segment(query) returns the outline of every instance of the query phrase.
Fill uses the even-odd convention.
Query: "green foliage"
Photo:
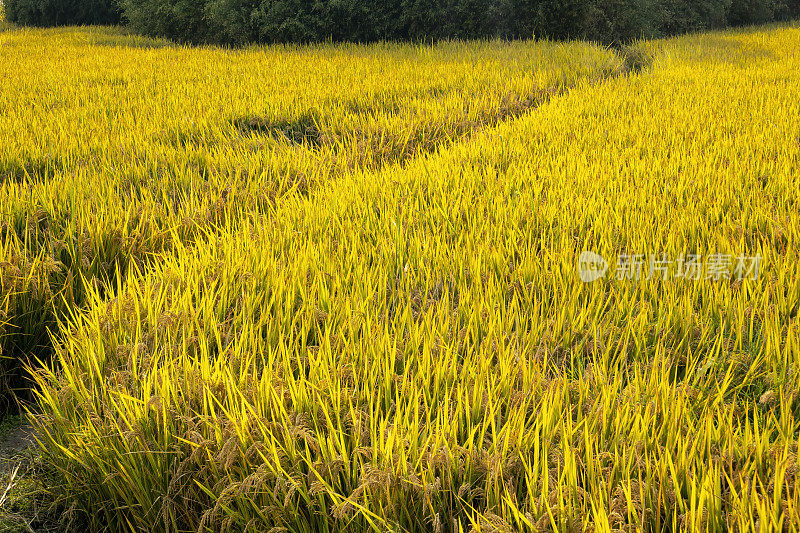
[[[587,39],[605,43],[626,42],[642,38],[663,36],[722,27],[789,19],[800,16],[800,0],[398,0],[6,0],[7,21],[24,25],[42,26],[120,23],[122,13],[133,30],[146,35],[167,37],[180,42],[228,44],[335,41],[370,42],[380,40],[423,40],[489,38],[529,38],[534,35],[556,39]]]
[[[10,22],[23,25],[34,26],[89,25],[96,24],[116,24],[120,22],[121,11],[115,0],[4,0],[6,19]]]
[[[205,21],[204,10],[205,1],[185,0],[170,1],[158,0],[120,0],[127,21],[133,30],[146,35],[165,36],[180,41],[190,41],[201,42],[208,36],[208,27]]]
[[[406,40],[493,38],[529,38],[533,35],[555,39],[586,39],[606,43],[629,42],[638,39],[723,27],[729,24],[745,24],[788,18],[798,11],[795,0],[658,0],[366,0],[121,0],[128,20],[134,30],[145,34],[165,36],[183,42],[232,44],[288,42]]]
[[[729,9],[728,18],[730,23],[734,25],[755,24],[771,21],[776,18],[776,13],[780,13],[785,4],[779,0],[733,0]]]
[[[665,34],[675,34],[714,28],[725,27],[727,12],[732,0],[662,0],[659,7],[660,11],[659,15],[662,22],[661,29]]]

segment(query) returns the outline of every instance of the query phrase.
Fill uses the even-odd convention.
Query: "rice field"
[[[5,351],[48,358],[57,318],[84,304],[88,287],[111,285],[131,265],[144,265],[178,244],[189,244],[209,231],[238,227],[248,214],[271,212],[283,196],[308,196],[321,184],[360,169],[375,170],[387,164],[402,165],[420,153],[434,151],[535,106],[583,80],[605,78],[625,67],[611,52],[586,45],[444,44],[434,48],[393,45],[255,49],[240,52],[176,47],[103,29],[20,31],[4,33],[3,79],[15,80],[0,93],[4,115],[0,125],[0,230],[4,278],[0,304],[7,322],[0,332]],[[20,378],[15,359],[3,365],[9,388]]]
[[[18,397],[34,430],[39,474],[71,523],[90,531],[684,531],[794,531],[800,527],[800,491],[796,485],[800,411],[800,215],[800,29],[796,24],[686,36],[613,50],[587,43],[503,42],[256,47],[237,50],[181,47],[104,28],[0,31],[0,146],[0,344],[7,411]],[[587,256],[599,270],[584,270]]]

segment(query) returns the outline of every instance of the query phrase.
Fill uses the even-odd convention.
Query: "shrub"
[[[728,16],[728,20],[731,25],[755,24],[767,22],[775,19],[776,9],[780,10],[776,0],[733,0],[729,9]]]
[[[180,41],[225,43],[237,45],[252,42],[282,42],[406,40],[493,38],[528,38],[534,35],[555,39],[587,39],[605,43],[623,43],[637,39],[721,27],[730,24],[754,23],[789,17],[798,12],[795,0],[769,0],[405,0],[122,0],[126,14],[134,30],[151,35],[166,36]]]
[[[619,44],[647,38],[722,27],[787,19],[800,16],[800,0],[7,0],[8,19],[21,24],[40,25],[117,23],[120,19],[120,11],[135,32],[153,36],[163,36],[182,42],[242,45],[248,43],[346,41],[471,39],[478,38],[529,38],[534,35],[554,39],[582,39]]]
[[[116,24],[120,22],[121,16],[121,9],[115,0],[4,0],[7,21],[18,24],[33,26],[88,25],[97,24]]]
[[[732,0],[728,14],[728,21],[731,25],[758,24],[776,20],[787,20],[800,17],[800,0]]]
[[[205,13],[206,1],[184,0],[120,0],[124,11],[125,17],[132,30],[147,35],[168,37],[175,40],[185,42],[203,42],[209,40],[209,33]]]
[[[724,27],[726,23],[727,12],[732,0],[661,0],[659,7],[659,29],[662,34],[669,35],[701,30]]]

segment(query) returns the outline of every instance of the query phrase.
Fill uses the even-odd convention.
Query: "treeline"
[[[122,8],[116,0],[0,0],[4,4],[6,20],[12,23],[31,26],[49,26],[105,24],[119,24],[122,17]]]
[[[535,36],[557,39],[577,38],[610,43],[645,37],[649,38],[692,31],[788,19],[800,16],[800,0],[5,0],[8,21],[30,25],[99,24],[125,22],[135,32],[155,36],[163,36],[182,42],[232,44],[281,42],[413,40],[456,38],[527,37]]]

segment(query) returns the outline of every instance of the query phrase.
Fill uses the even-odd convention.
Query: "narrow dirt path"
[[[14,461],[21,453],[29,448],[33,445],[34,441],[32,432],[33,428],[28,424],[23,423],[11,430],[0,438],[0,465],[10,461]]]

